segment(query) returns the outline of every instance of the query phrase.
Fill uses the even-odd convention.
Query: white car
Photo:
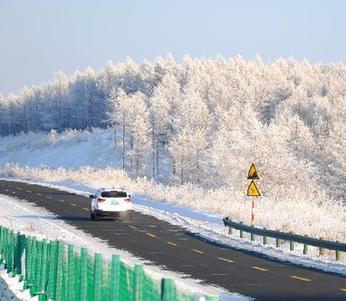
[[[112,188],[106,189],[102,188],[97,191],[95,195],[88,196],[92,199],[91,202],[90,216],[92,220],[96,219],[99,217],[119,218],[121,219],[129,215],[132,209],[132,202],[131,195],[126,192],[123,188]]]

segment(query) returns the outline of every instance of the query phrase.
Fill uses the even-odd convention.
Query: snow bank
[[[5,270],[3,265],[0,265],[0,300],[3,301],[20,301],[18,300],[27,301],[38,301],[38,297],[31,297],[29,290],[29,289],[24,290],[23,287],[24,282],[19,280],[19,276],[11,277],[12,276],[6,272],[8,271]]]

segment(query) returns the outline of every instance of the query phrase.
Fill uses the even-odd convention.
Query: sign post
[[[254,181],[255,180],[259,179],[256,168],[254,164],[252,164],[249,170],[247,179],[250,179],[251,181],[248,187],[247,192],[247,196],[251,197],[259,197],[260,195],[260,193]],[[254,225],[255,216],[254,212],[255,206],[255,200],[254,198],[252,199],[251,214],[251,225]]]

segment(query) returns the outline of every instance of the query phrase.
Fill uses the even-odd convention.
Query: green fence
[[[24,287],[29,289],[32,296],[38,295],[40,300],[73,301],[105,301],[109,300],[126,301],[187,301],[198,300],[200,296],[186,294],[177,289],[174,280],[168,279],[154,280],[145,273],[142,265],[129,266],[123,263],[117,255],[113,255],[111,260],[104,260],[100,254],[90,255],[86,249],[82,248],[80,252],[75,252],[73,245],[67,245],[61,241],[38,240],[34,237],[24,235],[4,227],[0,226],[0,264],[3,263],[8,272],[14,276],[18,275],[24,283]],[[204,300],[213,301],[220,300],[214,296],[204,296]]]

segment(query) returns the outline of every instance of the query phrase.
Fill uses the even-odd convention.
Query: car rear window
[[[114,198],[113,197],[115,198],[120,197],[127,197],[127,193],[123,191],[103,191],[101,194],[102,197],[106,197],[107,199],[107,197],[112,198],[110,197]]]

